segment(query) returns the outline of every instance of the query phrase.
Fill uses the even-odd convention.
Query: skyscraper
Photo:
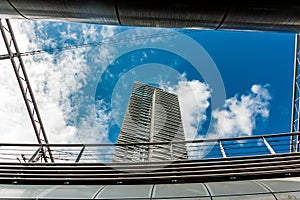
[[[158,88],[139,82],[134,82],[134,84],[120,133],[118,139],[118,144],[127,143],[154,143],[165,142],[168,144],[145,145],[141,144],[124,146],[117,146],[115,150],[113,161],[157,161],[174,159],[174,160],[187,158],[187,152],[185,144],[179,143],[172,143],[172,141],[184,141],[184,134],[179,103],[177,95],[170,93]]]

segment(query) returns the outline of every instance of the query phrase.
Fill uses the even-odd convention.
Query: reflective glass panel
[[[15,184],[12,184],[8,185],[1,185],[0,193],[0,197],[3,198],[32,198],[37,197],[37,196],[45,191],[51,190],[54,186],[50,185],[25,185]]]
[[[156,200],[211,200],[211,198],[209,197],[194,197],[190,198],[153,198],[153,200],[155,199]]]
[[[300,190],[300,178],[296,178],[298,177],[294,178],[289,178],[273,179],[269,179],[261,180],[257,181],[260,182],[264,184],[271,189],[271,191],[275,192],[279,192],[290,191]]]
[[[176,197],[194,197],[205,196],[209,196],[209,194],[205,187],[202,183],[191,183],[187,184],[161,184],[155,185],[155,187],[153,193],[153,198],[157,198]]]
[[[254,195],[243,195],[235,196],[217,197],[213,197],[213,200],[276,200],[272,194],[258,194]]]
[[[300,199],[300,191],[298,192],[294,192],[278,193],[274,193],[274,194],[278,200],[284,200],[288,199],[289,200],[293,200]]]
[[[103,190],[97,195],[96,199],[106,199],[125,198],[130,198],[145,199],[149,199],[151,194],[152,186],[153,185],[106,185]]]
[[[252,194],[267,193],[271,193],[258,184],[253,181],[227,181],[225,182],[213,182],[205,183],[210,190],[212,196],[223,195],[228,195],[247,194]]]
[[[94,185],[58,185],[60,186],[55,186],[52,191],[46,192],[45,192],[43,196],[40,197],[48,198],[52,198],[69,199],[75,199],[90,198],[94,197],[98,190],[102,188],[104,186]]]

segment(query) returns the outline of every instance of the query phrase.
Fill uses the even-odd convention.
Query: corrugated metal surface
[[[167,1],[148,1],[120,1],[104,0],[100,1],[92,0],[42,0],[44,1],[29,0],[25,1],[21,0],[0,0],[0,18],[20,18],[20,16],[30,19],[38,19],[58,21],[68,21],[135,26],[158,27],[170,27],[174,28],[195,27],[207,29],[253,30],[295,32],[300,32],[300,1],[286,1],[276,2],[252,1],[198,1],[181,0]]]
[[[222,20],[226,13],[228,8],[228,4],[223,1],[214,4],[203,1],[171,1],[173,2],[165,1],[135,1],[123,2],[119,1],[117,5],[121,23],[125,25],[143,26],[158,27],[197,27],[199,26],[211,29],[217,28]]]
[[[39,1],[35,0],[10,0],[10,6],[9,8],[5,0],[0,0],[0,4],[1,10],[5,11],[0,13],[0,17],[6,17],[6,14],[9,14],[9,17],[16,18],[11,16],[11,13],[14,8],[16,10],[15,15],[18,18],[20,14],[26,18],[34,20],[38,19],[47,20],[59,21],[82,22],[96,23],[109,24],[118,24],[117,17],[115,11],[115,5],[114,1],[108,0],[103,0],[99,1],[95,0],[43,0]],[[2,9],[2,4],[4,8]]]

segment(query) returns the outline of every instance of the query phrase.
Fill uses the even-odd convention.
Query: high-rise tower
[[[184,141],[184,134],[179,103],[177,95],[163,91],[164,90],[139,82],[135,82],[133,88],[125,115],[120,134],[118,140],[118,144],[125,143],[148,143],[167,142],[167,144],[145,145],[141,144],[124,146],[117,146],[115,150],[113,161],[157,161],[174,159],[174,160],[187,158],[187,152],[185,144],[179,143],[172,143],[172,141]]]

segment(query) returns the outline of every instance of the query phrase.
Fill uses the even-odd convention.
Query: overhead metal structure
[[[48,144],[48,140],[46,134],[36,102],[26,71],[13,31],[10,23],[9,19],[0,19],[0,28],[3,39],[8,53],[7,55],[7,59],[10,59],[12,65],[24,100],[31,122],[33,126],[36,137],[40,145]],[[53,163],[54,161],[50,148],[41,146],[42,147],[38,150],[36,158],[42,158],[46,162],[48,162],[48,157]]]
[[[18,18],[33,20],[48,20],[57,21],[80,22],[96,23],[110,25],[157,27],[184,28],[193,27],[216,30],[251,30],[295,32],[300,32],[300,1],[293,0],[287,1],[266,1],[262,0],[224,1],[215,1],[207,0],[203,1],[181,0],[166,1],[148,0],[139,1],[135,0],[129,0],[125,1],[119,0],[45,0],[41,1],[31,0],[0,0],[0,17],[13,19]]]
[[[300,53],[299,34],[296,34],[295,39],[295,52],[294,71],[293,90],[292,110],[291,127],[291,132],[299,132],[300,130],[300,72],[299,74],[300,66]],[[300,140],[299,135],[292,135],[291,138],[290,147],[290,151],[293,152],[299,152],[299,145],[300,147],[299,140]]]

